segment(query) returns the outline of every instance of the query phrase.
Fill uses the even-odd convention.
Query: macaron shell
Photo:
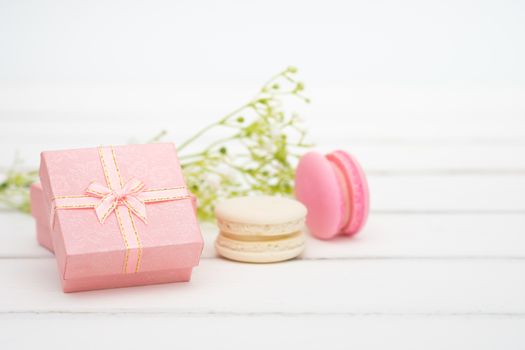
[[[318,238],[325,239],[330,239],[338,234],[343,215],[344,202],[337,176],[332,166],[325,156],[316,152],[309,152],[300,159],[296,172],[295,179],[295,195],[297,199],[305,205],[308,211],[306,218],[307,225],[311,233]]]
[[[294,199],[277,196],[259,195],[257,196],[245,196],[226,199],[220,202],[216,205],[215,212],[217,219],[226,222],[242,223],[248,225],[275,225],[304,220],[307,210],[304,205]]]
[[[268,263],[284,261],[295,258],[303,252],[305,247],[305,238],[304,233],[299,232],[287,237],[276,239],[266,239],[262,241],[244,241],[228,237],[222,234],[219,234],[215,243],[216,251],[222,256],[228,259],[236,261],[252,263]]]
[[[347,182],[346,186],[350,192],[347,197],[350,198],[350,213],[348,222],[341,230],[342,233],[348,235],[353,235],[360,231],[365,224],[368,216],[369,208],[369,192],[366,177],[357,160],[348,153],[344,151],[339,150],[327,155],[327,159],[334,163],[342,172]]]

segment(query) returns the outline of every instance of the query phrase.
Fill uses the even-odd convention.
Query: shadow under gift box
[[[37,239],[40,244],[56,254],[63,291],[70,292],[173,282],[190,281],[193,266],[197,266],[204,245],[195,213],[195,198],[190,194],[180,199],[146,203],[147,224],[132,216],[134,232],[125,235],[115,212],[111,213],[104,223],[100,223],[93,208],[73,209],[60,209],[51,214],[52,201],[56,196],[83,195],[90,182],[106,184],[105,171],[99,156],[99,148],[43,152],[40,173],[42,184],[34,184],[30,190],[32,213],[36,221]],[[124,183],[136,177],[145,183],[145,190],[178,187],[184,186],[184,180],[173,144],[151,144],[110,147],[116,165]],[[50,215],[55,215],[54,225],[50,225]],[[134,255],[136,260],[127,260]],[[130,237],[137,241],[131,242]],[[129,247],[133,242],[135,247]]]

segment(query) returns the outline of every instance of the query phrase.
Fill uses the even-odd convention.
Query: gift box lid
[[[198,264],[203,245],[202,238],[190,195],[186,188],[174,144],[158,144],[132,145],[42,152],[40,175],[45,198],[53,219],[51,224],[52,238],[59,267],[64,279],[69,279],[150,271],[161,271],[194,266]]]

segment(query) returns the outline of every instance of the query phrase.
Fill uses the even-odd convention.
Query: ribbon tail
[[[123,202],[133,213],[145,223],[147,223],[146,207],[144,202],[134,196],[127,196],[125,200]]]
[[[99,221],[102,225],[111,212],[116,208],[117,204],[116,198],[112,195],[108,195],[104,197],[103,197],[98,204],[94,207],[96,215],[99,220]]]

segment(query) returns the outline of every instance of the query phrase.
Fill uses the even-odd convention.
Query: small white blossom
[[[292,113],[292,117],[296,122],[300,124],[305,122],[305,120],[302,116],[297,113],[293,112],[295,113]]]
[[[212,174],[207,174],[204,178],[204,180],[206,184],[210,189],[214,190],[218,190],[220,187],[220,179],[218,175]]]
[[[228,168],[223,174],[229,181],[234,182],[237,178],[237,173],[232,168]]]
[[[276,125],[272,124],[269,129],[269,133],[273,139],[278,138],[281,133],[281,132],[280,128]]]
[[[277,149],[276,145],[272,142],[269,142],[264,145],[265,150],[269,153],[274,153],[278,150]]]

